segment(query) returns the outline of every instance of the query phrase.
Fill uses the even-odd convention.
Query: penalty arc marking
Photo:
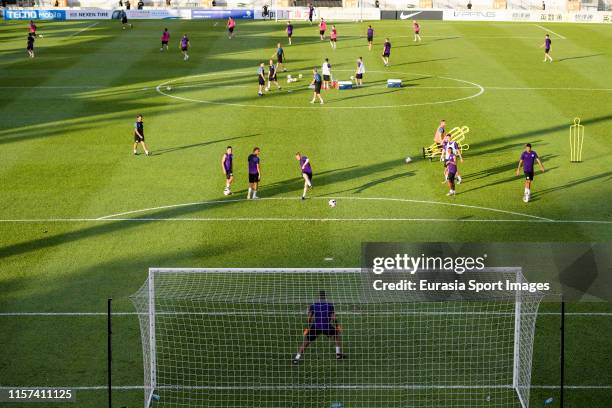
[[[336,197],[336,199],[341,200],[370,201],[381,201],[407,203],[447,206],[499,213],[507,215],[512,215],[530,219],[551,222],[555,222],[555,220],[534,215],[499,209],[473,205],[414,199],[367,197]],[[153,211],[192,206],[200,206],[214,204],[243,202],[249,200],[245,199],[231,199],[227,200],[204,201],[161,206],[134,210],[103,216],[95,220],[111,220],[119,217]],[[268,201],[275,200],[290,200],[295,201],[299,198],[279,197],[272,197],[270,198],[261,198],[260,200]],[[311,199],[320,200],[326,200],[331,197],[314,197]],[[380,220],[376,218],[364,218],[361,220]],[[395,220],[395,218],[391,218],[387,220]],[[280,221],[285,218],[279,218]]]

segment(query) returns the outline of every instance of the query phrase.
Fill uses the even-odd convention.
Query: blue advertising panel
[[[253,10],[237,9],[191,9],[191,19],[226,19],[230,17],[234,19],[254,19],[254,14]]]
[[[3,14],[5,20],[66,20],[66,10],[19,10],[5,9]]]

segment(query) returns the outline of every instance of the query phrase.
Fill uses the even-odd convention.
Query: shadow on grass
[[[561,62],[571,60],[579,59],[590,58],[600,56],[605,54],[602,53],[597,53],[599,54],[594,54],[578,56],[568,57],[562,58],[560,58],[556,61]]]
[[[10,257],[47,248],[52,248],[69,243],[134,229],[158,220],[179,218],[191,215],[202,210],[203,203],[198,204],[154,210],[140,216],[133,217],[133,221],[107,219],[75,231],[64,232],[56,235],[46,236],[28,241],[5,246],[0,249],[0,258]],[[315,175],[314,182],[315,186],[322,186],[354,180],[361,177],[370,177],[378,173],[391,170],[404,165],[400,158],[364,166],[352,166],[324,171]],[[302,179],[297,176],[268,186],[264,184],[261,192],[263,197],[272,197],[283,194],[301,191],[303,187]],[[227,198],[219,197],[205,205],[206,210],[240,203]],[[396,177],[385,177],[378,181],[369,182],[361,186],[362,190],[384,182],[388,182],[399,178],[413,175],[412,173]]]
[[[565,184],[560,185],[541,190],[538,190],[531,195],[531,199],[537,199],[541,197],[551,193],[569,188],[575,187],[587,183],[597,181],[608,184],[612,179],[612,171],[607,171],[602,173],[580,178],[580,179],[573,180]]]
[[[229,141],[242,139],[254,137],[261,135],[258,133],[256,134],[252,134],[243,136],[239,136],[207,141],[199,143],[187,145],[171,147],[162,149],[155,150],[153,155],[157,156],[178,151],[182,151],[182,150],[200,147],[204,147],[213,144],[223,142],[229,142]]]

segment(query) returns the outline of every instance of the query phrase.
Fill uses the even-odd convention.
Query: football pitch
[[[409,22],[338,23],[338,49],[319,39],[317,27],[296,21],[292,45],[288,47],[283,22],[238,22],[235,39],[227,39],[224,21],[133,21],[133,29],[122,30],[119,22],[41,22],[33,60],[25,55],[27,25],[22,22],[0,23],[0,386],[61,386],[77,388],[77,407],[105,406],[106,356],[106,298],[113,297],[114,399],[115,406],[142,407],[143,368],[138,319],[128,299],[145,281],[148,267],[359,267],[362,241],[542,242],[608,242],[612,240],[612,152],[607,141],[612,122],[611,29],[605,25],[439,22],[421,21],[423,42],[414,44]],[[609,407],[612,396],[612,305],[608,303],[568,304],[566,323],[566,399],[568,407]],[[531,398],[531,407],[543,406],[545,398],[554,397],[551,407],[559,406],[559,304],[542,303],[536,329]],[[441,118],[451,127],[469,126],[463,163],[458,163],[463,179],[454,197],[448,197],[440,162],[421,158],[422,147],[430,145]],[[329,57],[335,79],[350,80],[358,57],[362,57],[367,68],[362,89],[323,91],[324,105],[310,104],[312,70]],[[274,55],[278,41],[285,48],[287,72],[279,72],[280,89],[257,96],[257,66]],[[532,143],[547,171],[536,173],[531,202],[523,203],[523,177],[514,175],[524,143]],[[261,200],[246,201],[247,157],[255,146],[261,147]],[[569,127],[576,116],[585,127],[583,163],[569,163]],[[303,183],[295,156],[298,151],[310,157],[315,178],[308,200],[300,200]],[[132,155],[133,129],[136,114],[144,115],[147,144],[154,155]],[[227,145],[234,148],[234,195],[223,196],[225,181],[220,162]],[[191,41],[190,59],[184,62],[177,44],[185,32]],[[547,32],[551,37],[553,63],[544,63],[541,45]],[[392,42],[391,65],[385,68],[380,57],[385,36]],[[164,26],[171,32],[170,51],[159,52],[159,42]],[[374,48],[369,52],[364,32],[370,23],[375,30]],[[385,393],[386,403],[397,401],[412,407],[404,394]],[[283,332],[291,352],[301,337]],[[403,88],[386,88],[387,79],[402,79]],[[382,363],[357,356],[361,368]],[[286,74],[302,79],[287,84]],[[398,338],[389,330],[389,342]]]

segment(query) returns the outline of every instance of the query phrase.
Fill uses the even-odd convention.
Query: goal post
[[[269,407],[387,408],[396,407],[528,407],[535,326],[539,304],[543,296],[540,292],[507,291],[495,296],[453,297],[444,292],[425,297],[402,291],[380,295],[368,290],[369,279],[361,269],[346,268],[326,269],[174,269],[152,268],[144,284],[131,298],[139,316],[144,366],[144,407],[202,406],[214,408]],[[308,319],[310,307],[322,300],[331,305],[337,321],[329,324],[334,329],[316,327]],[[527,283],[519,268],[493,268],[474,273],[487,280]]]

